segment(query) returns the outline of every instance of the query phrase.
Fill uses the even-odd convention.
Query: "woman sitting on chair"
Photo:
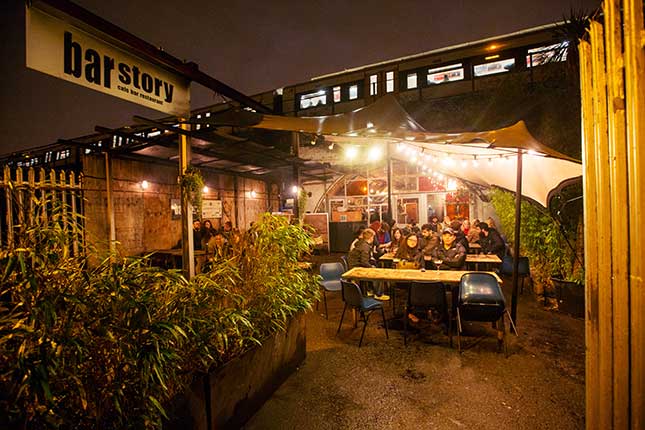
[[[402,260],[396,268],[420,268],[423,260],[423,255],[421,250],[419,247],[419,242],[418,238],[415,234],[411,233],[401,241],[401,245],[395,254],[395,258]]]

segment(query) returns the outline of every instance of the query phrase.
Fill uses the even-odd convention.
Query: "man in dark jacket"
[[[424,224],[421,229],[421,240],[419,246],[423,254],[423,258],[425,267],[427,269],[432,268],[430,263],[434,249],[440,245],[440,240],[439,236],[433,229],[432,224]]]
[[[465,266],[466,254],[466,250],[461,244],[456,241],[456,232],[450,228],[445,228],[442,233],[442,243],[433,251],[433,261],[441,260],[442,261],[438,269],[457,270],[463,270]]]
[[[485,254],[493,254],[497,255],[501,259],[505,254],[506,250],[506,246],[498,231],[496,229],[489,227],[487,223],[483,222],[479,224],[483,237],[481,241],[482,251]]]
[[[467,254],[469,251],[469,245],[468,240],[465,235],[461,228],[462,227],[462,223],[457,220],[453,220],[455,221],[452,221],[450,226],[453,231],[455,232],[456,236],[456,241],[461,244],[465,249]]]

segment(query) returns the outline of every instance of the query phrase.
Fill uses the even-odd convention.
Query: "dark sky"
[[[368,1],[346,0],[258,0],[236,1],[202,0],[76,0],[78,4],[177,57],[196,62],[201,70],[248,95],[308,80],[315,76],[389,59],[511,32],[561,20],[573,8],[589,11],[599,6],[600,0],[378,0]],[[24,58],[24,0],[0,0],[0,25],[3,31],[0,61],[1,71],[0,154],[55,142],[59,138],[70,138],[93,133],[95,125],[117,127],[131,123],[133,114],[159,118],[163,114],[27,69]],[[220,102],[220,98],[198,85],[192,85],[192,108]]]

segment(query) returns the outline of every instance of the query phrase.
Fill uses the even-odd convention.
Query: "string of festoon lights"
[[[513,162],[517,153],[508,151],[505,153],[486,155],[481,154],[455,153],[434,149],[425,148],[415,145],[400,142],[395,146],[398,153],[404,155],[410,164],[416,164],[425,172],[427,171],[432,172],[435,165],[440,164],[446,167],[454,167],[459,166],[464,168],[470,165],[477,167],[484,163],[490,166],[500,163],[507,165]],[[542,156],[543,155],[531,150],[526,152],[530,155]]]

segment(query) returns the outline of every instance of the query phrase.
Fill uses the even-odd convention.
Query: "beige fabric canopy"
[[[547,207],[550,192],[563,183],[582,175],[582,166],[580,162],[540,143],[531,135],[523,121],[501,129],[477,132],[439,133],[427,131],[406,112],[393,95],[388,95],[367,106],[347,113],[314,117],[289,117],[240,111],[211,119],[202,122],[219,125],[232,120],[238,125],[266,129],[302,132],[323,135],[327,141],[346,146],[371,147],[375,145],[389,145],[392,156],[427,167],[428,174],[435,172],[459,178],[484,186],[497,186],[515,192],[516,180],[516,157],[518,150],[523,152],[523,164],[522,195]]]

